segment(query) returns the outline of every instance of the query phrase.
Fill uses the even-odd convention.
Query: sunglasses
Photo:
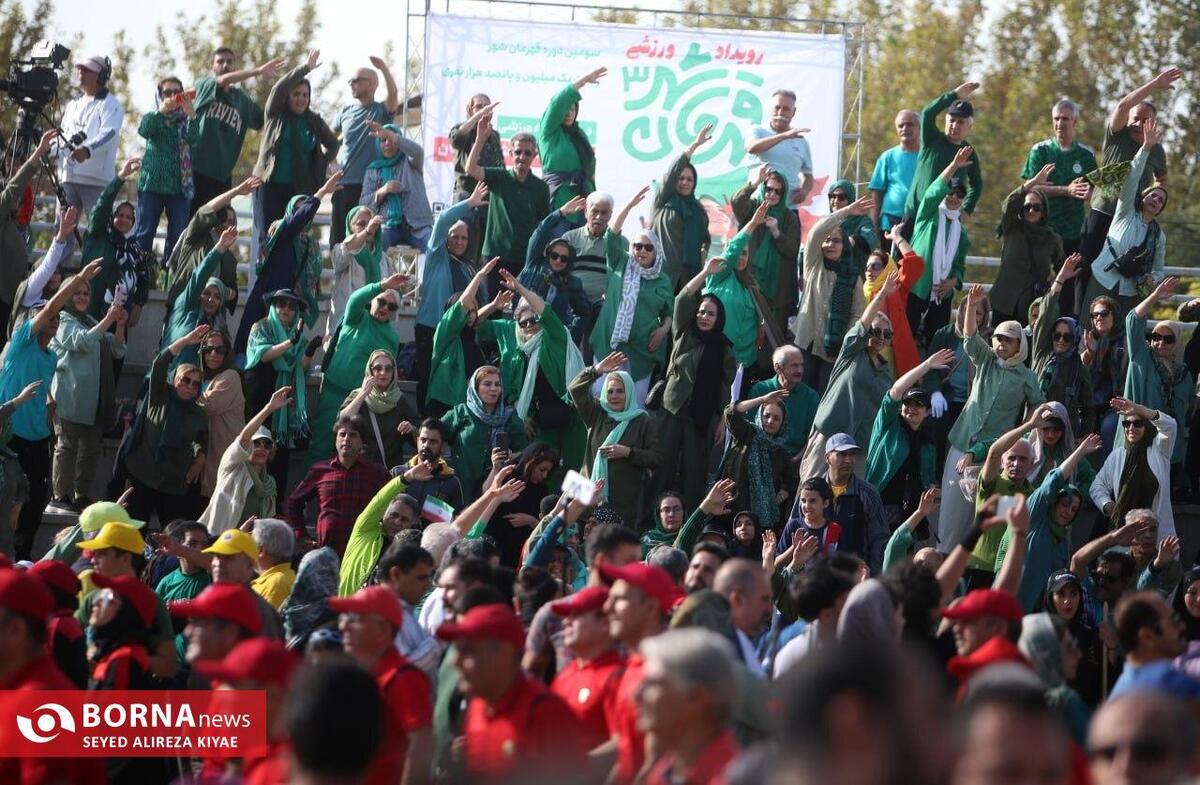
[[[376,364],[370,366],[369,370],[373,373],[386,372],[390,372],[394,370],[394,366],[390,365]]]
[[[252,441],[253,446],[268,450],[272,449],[273,445],[272,439],[260,438]]]
[[[653,244],[643,243],[633,243],[631,247],[636,251],[655,252],[655,247]]]
[[[517,323],[519,327],[526,329],[540,323],[540,318],[535,316],[520,320]]]
[[[273,304],[276,309],[289,310],[296,310],[297,306],[295,302],[289,299],[280,299],[273,302]]]
[[[1152,343],[1159,342],[1169,345],[1173,345],[1176,341],[1174,334],[1169,334],[1153,333],[1153,332],[1147,335],[1147,341]]]
[[[782,195],[784,191],[780,188],[772,186],[766,186],[763,191],[767,194],[773,194]]]
[[[569,256],[568,254],[552,251],[547,252],[547,256],[550,261],[569,261]]]
[[[227,354],[227,348],[222,345],[205,346],[201,350],[201,354],[217,354],[223,356]]]
[[[199,378],[193,377],[184,377],[181,381],[182,384],[189,387],[198,388],[201,386],[201,382]]]
[[[1098,310],[1091,313],[1091,319],[1100,319],[1107,318],[1111,316],[1113,312],[1107,309],[1101,309],[1103,310]]]
[[[1069,343],[1074,341],[1074,337],[1073,333],[1065,332],[1055,332],[1053,336],[1054,342],[1060,342]]]
[[[166,89],[161,91],[161,97],[166,98],[173,97],[182,94],[182,89]]]
[[[1132,428],[1139,429],[1146,427],[1146,421],[1139,419],[1134,420],[1124,420],[1122,423],[1122,427],[1127,430]]]
[[[868,262],[865,269],[871,272],[877,272],[883,269],[886,265],[885,261],[876,260],[874,261]]]
[[[870,337],[879,338],[886,340],[892,339],[894,335],[893,330],[886,328],[879,328],[873,327],[868,330]]]
[[[1043,211],[1043,207],[1039,204],[1030,203],[1022,205],[1025,212],[1030,212],[1039,213]]]
[[[399,306],[390,300],[378,299],[374,301],[376,305],[384,307],[390,312],[396,312],[399,310]]]

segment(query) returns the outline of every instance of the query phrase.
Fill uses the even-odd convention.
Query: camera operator
[[[61,124],[64,135],[70,140],[83,132],[83,141],[72,150],[59,143],[59,176],[67,204],[78,209],[81,221],[89,215],[104,188],[114,176],[119,134],[124,120],[124,114],[120,102],[106,87],[112,73],[112,65],[107,57],[91,56],[75,65],[82,94],[67,103]],[[64,207],[60,202],[56,220],[61,220]]]
[[[55,131],[47,131],[27,161],[22,164],[4,185],[0,197],[0,259],[4,260],[0,267],[0,348],[6,341],[9,333],[7,326],[17,288],[28,271],[28,264],[19,260],[28,260],[28,248],[16,222],[16,211],[26,187],[38,170],[40,158],[49,152],[55,135]]]

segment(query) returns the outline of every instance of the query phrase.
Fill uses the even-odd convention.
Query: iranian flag
[[[453,519],[455,512],[454,508],[439,498],[432,496],[426,496],[422,506],[421,517],[431,522],[448,522]]]

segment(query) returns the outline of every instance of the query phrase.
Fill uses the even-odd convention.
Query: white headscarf
[[[932,280],[934,284],[940,283],[948,277],[961,239],[962,225],[960,220],[961,210],[950,210],[943,201],[938,209],[939,215],[933,248],[932,269]],[[937,301],[936,295],[931,293],[931,299]]]
[[[610,347],[616,349],[629,338],[632,328],[640,289],[643,280],[652,280],[660,276],[665,260],[663,250],[656,233],[648,229],[643,229],[634,235],[635,240],[642,238],[648,239],[654,245],[656,257],[653,266],[646,268],[641,266],[631,252],[627,258],[622,276],[621,300],[619,304],[610,341]]]

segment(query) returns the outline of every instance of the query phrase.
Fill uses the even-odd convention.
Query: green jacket
[[[1027,225],[1022,216],[1026,191],[1023,186],[1011,192],[1006,198],[999,230],[1001,241],[1001,263],[995,282],[988,294],[993,308],[1000,313],[1014,315],[1019,319],[1026,314],[1033,300],[1048,289],[1050,280],[1063,261],[1063,241],[1053,230],[1044,225]],[[1049,210],[1047,197],[1035,190],[1045,210]]]
[[[468,313],[456,300],[443,314],[435,330],[431,357],[437,358],[431,367],[426,401],[438,401],[449,407],[464,402],[467,379],[464,354],[462,349],[461,334],[467,322]]]
[[[209,251],[215,247],[216,240],[213,236],[213,229],[224,221],[224,214],[210,210],[205,206],[199,209],[189,222],[177,242],[167,265],[169,273],[166,299],[169,306],[178,296],[182,289],[187,286],[195,268],[202,264]],[[231,249],[221,254],[219,265],[213,275],[218,278],[233,292],[238,291],[237,269],[238,259]],[[234,307],[227,303],[227,307],[231,314]]]
[[[659,239],[665,259],[664,270],[671,279],[673,287],[679,288],[700,271],[711,241],[707,213],[702,217],[691,212],[681,212],[672,203],[673,197],[677,194],[675,186],[681,173],[687,168],[694,168],[688,155],[684,152],[675,159],[664,176],[658,193],[655,197],[652,219],[652,227]],[[685,236],[689,222],[703,220],[703,226],[696,228],[702,237],[699,253],[689,259],[685,253]]]
[[[384,290],[381,284],[376,283],[364,286],[352,293],[347,301],[346,312],[340,331],[337,348],[333,361],[325,371],[327,379],[336,385],[351,390],[360,386],[370,353],[378,349],[384,349],[390,352],[395,351],[399,344],[399,337],[389,322],[381,322],[369,314],[368,307],[370,301]]]
[[[525,379],[528,359],[518,345],[516,323],[511,319],[490,319],[477,323],[477,335],[483,341],[497,342],[499,348],[501,377],[506,400],[510,405],[518,399]],[[538,368],[556,394],[565,398],[568,389],[565,375],[567,344],[571,337],[552,307],[546,306],[540,316],[543,335]],[[465,390],[465,380],[458,390]],[[435,335],[435,358],[437,340]]]
[[[1036,374],[1022,363],[1007,368],[1000,365],[994,352],[977,333],[964,339],[964,349],[975,369],[971,392],[962,412],[949,434],[949,443],[960,451],[972,453],[975,462],[982,462],[991,444],[1016,424],[1026,406],[1037,406],[1045,401]]]
[[[797,283],[801,230],[797,214],[793,209],[783,209],[783,218],[778,227],[780,233],[778,238],[772,238],[766,225],[760,226],[752,233],[749,243],[749,255],[752,267],[758,248],[765,242],[772,242],[779,257],[777,267],[772,270],[754,270],[755,279],[763,294],[777,311],[793,308],[798,298]],[[739,225],[744,226],[751,218],[761,203],[761,199],[755,197],[755,187],[748,183],[732,195],[731,206]]]
[[[885,362],[876,367],[867,352],[868,340],[867,328],[856,320],[847,334],[832,370],[825,395],[821,398],[813,424],[826,438],[840,432],[850,434],[859,445],[867,444],[880,403],[890,388],[893,380],[890,365]]]
[[[909,457],[909,444],[908,427],[900,417],[901,403],[893,399],[889,390],[883,398],[873,424],[870,438],[864,479],[882,493]],[[924,488],[938,484],[939,478],[936,469],[936,447],[932,441],[926,441],[921,446],[920,457],[921,483]]]
[[[905,217],[912,217],[916,215],[919,200],[931,184],[954,158],[958,149],[971,144],[966,140],[954,145],[938,126],[938,115],[958,99],[955,91],[950,91],[935,99],[923,108],[921,116],[921,145],[905,208]],[[981,167],[976,148],[971,155],[971,164],[965,169],[966,191],[962,210],[972,215],[982,193],[983,185]]]
[[[731,403],[723,411],[730,438],[720,472],[720,477],[734,480],[736,496],[731,509],[737,511],[752,509],[750,481],[750,448],[757,433],[747,414],[738,413]],[[789,489],[789,483],[795,477],[789,477],[790,457],[784,449],[772,447],[770,456],[773,479],[773,487]],[[765,520],[763,526],[770,526]]]
[[[914,225],[911,246],[915,254],[925,260],[925,265],[921,276],[912,288],[911,294],[924,301],[928,301],[932,288],[933,262],[939,217],[939,208],[944,198],[949,192],[949,185],[940,177],[936,177],[926,190],[918,204]],[[956,289],[962,290],[965,273],[965,260],[970,247],[970,241],[965,224],[961,231],[958,245],[948,276],[957,279]]]
[[[217,77],[210,75],[197,80],[195,85],[197,93],[195,100],[199,138],[192,148],[194,171],[221,182],[229,179],[240,155],[247,130],[263,128],[264,112],[244,91],[235,86],[219,87]]]
[[[159,112],[155,111],[143,115],[137,131],[146,141],[138,183],[138,192],[149,192],[166,196],[175,196],[183,194],[180,154],[180,141],[185,141],[190,145],[195,145],[199,137],[199,123],[193,119],[185,120],[181,125]]]
[[[584,169],[584,164],[574,143],[562,125],[562,121],[571,108],[580,102],[581,96],[573,84],[568,84],[552,97],[541,118],[538,133],[539,151],[543,172],[568,173]],[[594,158],[591,167],[593,171],[584,171],[585,180],[582,192],[576,194],[576,189],[567,187],[557,189],[550,209],[557,209],[576,195],[586,195],[594,190]]]
[[[98,407],[101,401],[102,356],[101,343],[107,343],[113,358],[124,358],[126,351],[125,343],[117,340],[115,335],[101,329],[99,325],[88,327],[69,312],[63,311],[60,318],[60,325],[50,347],[59,356],[52,389],[57,415],[63,420],[82,425],[102,425],[106,427],[112,423],[100,420],[101,415],[113,415],[115,411],[99,412]]]
[[[440,419],[455,435],[452,447],[452,456],[449,460],[460,480],[464,499],[476,499],[480,494],[481,485],[491,467],[491,429],[472,414],[467,405],[463,403],[455,406]],[[507,422],[506,429],[510,442],[510,448],[515,454],[529,444],[521,421],[514,410]]]
[[[131,477],[140,484],[158,492],[182,495],[187,493],[186,474],[197,452],[205,450],[207,419],[194,401],[173,401],[181,411],[178,435],[174,439],[174,444],[158,447],[167,423],[169,400],[175,393],[167,375],[173,359],[169,350],[163,348],[153,362],[149,374],[148,392],[143,400],[144,416],[135,424],[136,442],[131,441],[124,459],[125,467]]]
[[[672,320],[674,340],[670,362],[666,374],[666,383],[663,396],[663,407],[667,412],[677,415],[686,410],[697,381],[696,375],[704,347],[699,338],[689,327],[692,323],[702,295],[681,291],[675,298]],[[718,380],[705,380],[705,383],[719,384],[718,405],[714,408],[713,420],[719,419],[721,411],[729,401],[730,389],[737,370],[737,364],[731,347],[725,353],[722,365],[722,377]]]
[[[736,268],[741,254],[750,242],[750,238],[743,229],[730,241],[723,254],[724,261],[719,271],[707,277],[702,292],[716,295],[725,307],[726,316],[724,332],[733,345],[734,356],[739,364],[745,366],[752,365],[758,357],[757,340],[760,318],[752,290],[754,280],[748,269],[739,272]]]
[[[670,315],[674,298],[669,276],[661,272],[656,278],[643,281],[640,287],[632,327],[628,339],[615,348],[627,356],[634,381],[648,378],[655,364],[666,364],[669,341],[663,340],[656,351],[651,352],[648,347],[651,333]],[[627,264],[631,261],[628,253],[622,249],[615,254],[616,246],[610,243],[607,258],[608,277],[604,302],[591,335],[590,345],[596,358],[603,358],[614,350],[610,345],[619,305],[621,301],[623,280]]]

